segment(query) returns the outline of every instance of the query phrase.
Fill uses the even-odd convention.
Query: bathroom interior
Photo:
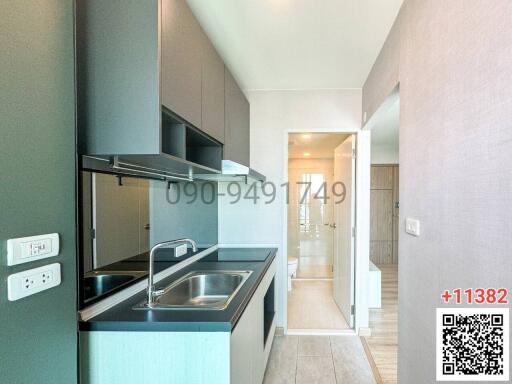
[[[335,149],[351,135],[340,133],[290,133],[288,143],[288,170],[289,192],[288,221],[288,329],[293,331],[312,330],[330,332],[343,331],[351,328],[334,300],[333,267],[335,243],[335,202],[342,189],[336,187],[334,177],[334,161]]]

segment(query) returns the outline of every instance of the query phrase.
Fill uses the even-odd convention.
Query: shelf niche
[[[223,150],[222,144],[207,135],[170,112],[162,111],[162,153],[170,155],[197,164],[216,170],[221,171]]]

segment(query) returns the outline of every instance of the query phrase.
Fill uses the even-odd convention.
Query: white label
[[[186,244],[184,244],[177,246],[175,249],[175,257],[179,257],[185,255],[187,252],[188,251],[187,246]]]

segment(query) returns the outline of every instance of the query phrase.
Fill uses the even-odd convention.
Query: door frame
[[[288,134],[293,133],[329,133],[354,134],[356,142],[356,156],[355,217],[356,231],[354,265],[354,293],[355,299],[354,328],[346,333],[356,333],[361,335],[368,334],[369,330],[368,286],[369,266],[370,215],[370,180],[371,130],[335,128],[312,128],[310,130],[289,128],[283,131],[283,180],[288,182]],[[288,334],[288,292],[287,288],[288,232],[288,208],[286,193],[282,195],[283,206],[282,217],[283,223],[281,244],[283,244],[281,263],[281,272],[282,270],[280,289],[284,306],[283,311],[284,316],[283,321],[284,334]]]

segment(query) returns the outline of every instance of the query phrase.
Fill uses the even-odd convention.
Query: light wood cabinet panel
[[[398,251],[399,229],[399,165],[393,167],[393,263],[398,263]]]
[[[399,218],[394,216],[393,216],[392,223],[393,221],[393,239],[394,241],[398,241],[398,237],[399,223]]]
[[[371,189],[393,189],[393,166],[371,166]]]
[[[398,261],[399,210],[396,205],[398,201],[399,169],[398,165],[380,166],[378,165],[371,168],[371,190],[370,255],[370,259],[376,264],[396,264]]]
[[[225,135],[224,158],[228,160],[232,160],[244,165],[250,166],[250,107],[249,103],[233,77],[227,68],[225,70]]]
[[[203,32],[185,0],[162,0],[161,23],[161,86],[162,104],[182,118],[188,121],[197,127],[201,128],[202,101],[201,97],[202,89],[202,50]]]
[[[393,252],[392,250],[393,246],[392,241],[370,241],[370,259],[373,263],[377,265],[382,264],[389,264],[393,263]]]
[[[398,241],[393,241],[393,259],[392,263],[394,264],[398,264]]]
[[[224,95],[225,91],[225,87],[224,72],[225,72],[224,63],[205,34],[203,39],[202,60],[202,122],[201,129],[218,141],[224,142],[225,119],[224,115],[225,111]]]
[[[370,240],[391,241],[392,239],[392,190],[371,190],[371,215]]]
[[[394,216],[398,217],[399,213],[399,166],[394,166],[393,169],[393,205],[394,213],[393,211]]]

